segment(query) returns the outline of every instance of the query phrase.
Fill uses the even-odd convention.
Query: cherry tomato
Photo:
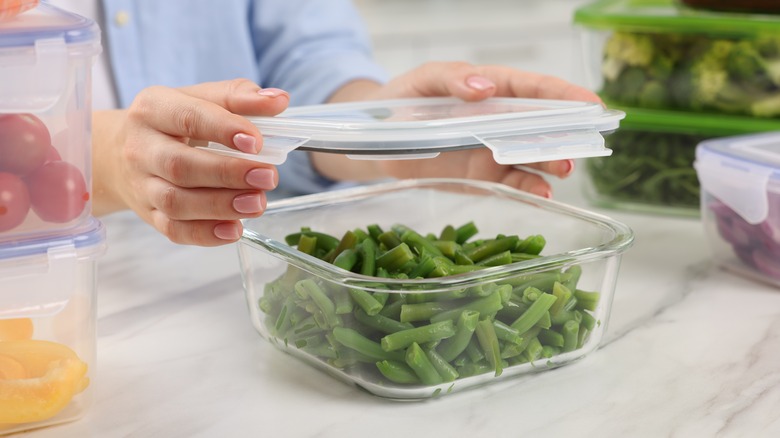
[[[37,117],[31,114],[9,114],[0,116],[0,171],[9,172],[23,177],[39,167],[45,162],[47,152],[51,144],[51,136],[44,123]]]
[[[78,168],[65,161],[49,161],[29,175],[26,179],[33,211],[42,219],[49,222],[63,223],[74,219],[81,215],[89,199],[89,194],[84,176]]]
[[[22,223],[25,219],[30,208],[30,199],[27,187],[22,179],[15,175],[5,172],[0,172],[0,232],[11,230]]]

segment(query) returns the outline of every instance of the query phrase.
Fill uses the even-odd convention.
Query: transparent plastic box
[[[0,435],[74,420],[82,416],[92,402],[96,352],[96,281],[98,257],[105,251],[105,235],[103,225],[95,219],[90,219],[88,230],[81,234],[51,239],[30,240],[22,243],[0,245]]]
[[[574,21],[580,29],[586,84],[600,94],[608,105],[742,115],[752,117],[777,119],[780,115],[780,77],[774,67],[780,59],[780,15],[760,14],[721,13],[685,7],[677,0],[598,0],[582,6],[575,13]],[[750,1],[708,1],[711,5],[731,3],[733,7],[748,8]]]
[[[425,399],[568,364],[597,349],[608,321],[621,255],[633,242],[633,233],[627,226],[603,216],[521,192],[500,184],[454,179],[427,179],[393,182],[272,202],[262,218],[246,220],[238,251],[251,321],[261,336],[280,349],[348,383],[387,399]],[[331,263],[328,255],[288,245],[286,238],[304,229],[332,236],[315,238],[316,248],[325,249],[337,239],[343,250]],[[512,243],[497,258],[504,257],[504,264],[489,263],[483,244],[505,238]],[[350,257],[346,247],[359,257],[350,271],[342,263]],[[460,251],[487,267],[476,268],[457,255]],[[396,257],[407,250],[420,258],[410,263]],[[442,248],[443,260],[418,239]],[[541,236],[544,244],[540,255],[531,249]],[[347,231],[365,238],[350,243]],[[469,222],[476,226],[477,234],[468,238]],[[459,237],[444,235],[449,224]],[[311,233],[305,240],[312,246]]]
[[[695,164],[702,188],[701,209],[703,222],[714,260],[721,266],[742,275],[780,287],[780,132],[775,132],[728,137],[703,142],[697,147]]]
[[[0,22],[0,243],[70,233],[80,233],[91,211],[91,70],[95,57],[101,51],[99,29],[93,21],[43,3],[32,9]]]
[[[765,119],[638,108],[622,108],[627,114],[618,131],[606,137],[606,146],[614,152],[610,157],[598,157],[585,159],[584,167],[586,177],[582,186],[584,194],[590,204],[600,207],[643,213],[676,216],[698,217],[700,213],[700,186],[694,165],[696,146],[704,140],[776,130],[780,130],[780,120]]]

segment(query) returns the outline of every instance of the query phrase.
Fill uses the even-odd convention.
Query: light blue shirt
[[[386,80],[386,74],[372,59],[370,41],[359,16],[350,0],[103,0],[104,32],[104,49],[110,59],[119,105],[127,108],[139,91],[151,85],[176,87],[235,78],[249,78],[264,87],[280,88],[290,93],[291,105],[321,104],[341,86],[354,79],[366,79],[382,82]],[[297,151],[290,154],[286,163],[279,166],[280,187],[270,194],[275,196],[319,192],[334,184],[313,171],[306,152]],[[124,24],[114,20],[122,10],[128,19]]]

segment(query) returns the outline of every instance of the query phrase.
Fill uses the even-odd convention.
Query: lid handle
[[[263,146],[258,154],[254,154],[244,153],[215,142],[210,142],[206,147],[198,146],[197,148],[222,155],[231,156],[263,163],[275,165],[279,165],[285,162],[288,154],[293,150],[308,142],[309,138],[272,135],[263,135]]]
[[[65,41],[61,38],[40,39],[35,42],[34,50],[7,50],[0,54],[0,75],[3,79],[0,83],[0,112],[14,113],[46,111],[57,103],[66,90],[68,78],[68,54]]]
[[[769,168],[745,162],[735,163],[731,160],[721,159],[717,154],[701,154],[694,163],[702,191],[707,191],[731,208],[750,224],[759,224],[767,219],[769,211],[768,186],[773,170]]]
[[[567,131],[554,131],[518,134],[483,135],[473,135],[476,139],[492,150],[495,161],[500,164],[511,165],[566,159],[605,156],[610,156],[613,151],[605,147],[605,141],[599,130],[591,128],[586,128]]]

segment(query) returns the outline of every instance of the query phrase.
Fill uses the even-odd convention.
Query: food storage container
[[[93,21],[42,3],[35,8],[0,22],[0,243],[83,231],[91,211],[91,129],[91,66],[100,49],[99,29]]]
[[[304,106],[291,108],[274,117],[253,117],[249,119],[263,132],[263,147],[259,154],[242,153],[217,143],[210,143],[204,150],[272,164],[282,164],[292,149],[341,154],[353,159],[420,159],[437,157],[441,152],[484,147],[490,149],[496,162],[503,164],[520,164],[553,160],[609,155],[611,151],[605,148],[602,133],[615,131],[624,116],[623,112],[604,108],[601,103],[523,98],[492,98],[477,102],[468,102],[452,97],[428,97]]]
[[[103,253],[105,245],[104,228],[99,221],[90,218],[88,230],[80,234],[55,238],[29,240],[22,243],[7,243],[0,245],[0,435],[78,419],[88,408],[92,400],[94,382],[96,338],[96,269],[98,257]]]
[[[762,118],[778,118],[780,114],[780,38],[780,15],[738,14],[713,13],[680,6],[675,0],[600,0],[578,8],[573,19],[581,30],[586,80],[591,88],[598,91],[607,103],[633,107],[674,109],[723,114],[736,114]]]
[[[585,176],[583,190],[588,201],[594,206],[644,213],[695,217],[700,215],[700,186],[693,164],[697,145],[703,140],[728,136],[776,130],[780,130],[780,120],[721,115],[701,114],[691,112],[656,110],[640,108],[623,108],[627,115],[619,130],[605,138],[606,144],[614,153],[608,158],[589,158],[584,162]]]
[[[702,142],[696,149],[696,168],[702,189],[701,207],[703,222],[714,259],[719,265],[741,274],[780,287],[780,131],[767,133],[729,137]]]
[[[494,183],[455,179],[422,179],[386,183],[271,202],[262,218],[246,220],[239,246],[241,269],[251,320],[261,336],[280,349],[344,381],[389,399],[425,399],[568,364],[597,349],[608,321],[621,255],[632,244],[633,234],[629,227],[608,218]]]

